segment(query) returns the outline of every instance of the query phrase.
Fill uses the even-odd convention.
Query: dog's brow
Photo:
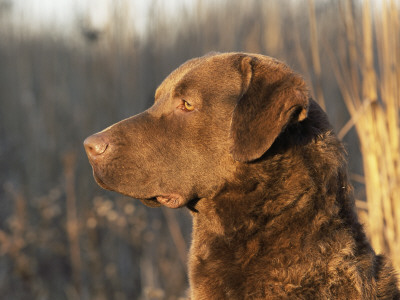
[[[185,94],[186,89],[187,91],[188,85],[185,81],[183,81],[176,86],[172,92],[172,96],[177,98],[180,97]]]

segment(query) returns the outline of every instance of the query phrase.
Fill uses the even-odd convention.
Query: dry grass
[[[373,245],[377,252],[389,255],[392,259],[395,267],[400,270],[400,200],[400,150],[399,146],[400,136],[400,125],[399,121],[400,109],[400,40],[399,5],[395,1],[385,0],[381,2],[379,7],[371,8],[371,3],[367,0],[363,0],[361,16],[358,20],[349,1],[343,4],[343,18],[346,22],[345,39],[345,47],[333,67],[345,102],[351,116],[350,120],[338,134],[341,138],[347,133],[350,127],[355,126],[360,140],[363,162],[367,201],[367,212],[366,219],[367,231]],[[328,44],[327,49],[333,61],[337,59]],[[358,27],[363,30],[357,32]]]

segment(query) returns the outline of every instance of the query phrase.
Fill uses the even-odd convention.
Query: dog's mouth
[[[102,179],[101,171],[99,175],[99,171],[92,165],[93,172],[93,176],[98,185],[104,189],[117,192],[126,195],[130,197],[139,199],[146,205],[150,207],[158,207],[162,205],[171,208],[178,208],[186,205],[185,198],[181,195],[176,193],[164,194],[156,194],[155,196],[147,197],[144,195],[135,194],[130,192],[113,188]]]
[[[183,196],[174,193],[174,194],[163,195],[157,196],[155,197],[158,203],[170,208],[177,208],[181,207],[185,205],[185,200]]]
[[[144,199],[140,199],[144,204],[150,207],[158,207],[162,205],[163,205],[169,208],[179,208],[187,204],[183,196],[175,193],[172,194],[166,194]]]
[[[107,185],[106,184],[96,173],[93,167],[93,176],[97,184],[104,189],[112,191],[114,190],[112,189]]]
[[[156,197],[151,198],[145,199],[140,199],[140,201],[144,204],[149,207],[159,207],[162,205],[157,201]]]
[[[168,194],[163,194],[147,198],[138,197],[125,193],[121,191],[117,191],[133,198],[138,198],[146,205],[150,207],[158,207],[162,205],[171,208],[178,208],[184,206],[186,203],[184,197],[176,193]],[[104,189],[112,191],[116,191],[117,190],[113,189],[102,180],[100,176],[97,175],[95,171],[93,171],[93,175],[98,185]]]
[[[177,194],[170,194],[166,195],[162,195],[144,199],[140,199],[146,206],[153,207],[159,207],[163,205],[169,208],[179,208],[185,205],[186,203],[183,197]]]

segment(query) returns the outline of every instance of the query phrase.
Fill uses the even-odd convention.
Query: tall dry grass
[[[347,108],[351,116],[350,120],[339,133],[339,137],[343,138],[351,127],[355,126],[360,142],[363,161],[367,205],[366,224],[368,234],[373,246],[378,253],[384,253],[391,257],[395,267],[400,271],[400,125],[399,121],[400,111],[400,6],[398,2],[391,0],[376,1],[372,4],[369,0],[363,0],[359,18],[350,1],[341,2],[342,16],[346,26],[341,43],[343,47],[337,56],[333,53],[331,45],[326,45],[326,49],[333,61],[332,66]]]

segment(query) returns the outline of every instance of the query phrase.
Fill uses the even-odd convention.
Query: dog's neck
[[[277,233],[280,217],[287,213],[292,215],[291,219],[295,224],[297,218],[305,218],[295,214],[291,211],[294,206],[299,207],[308,199],[303,199],[303,195],[309,195],[312,187],[309,183],[308,174],[302,174],[301,178],[294,177],[299,174],[295,172],[288,166],[282,166],[284,159],[274,159],[270,164],[275,165],[275,168],[268,168],[268,164],[264,163],[265,172],[262,174],[256,174],[261,170],[254,165],[249,165],[242,168],[238,172],[239,180],[227,183],[218,190],[214,197],[207,199],[201,199],[197,202],[193,213],[194,221],[194,232],[199,231],[213,233],[226,237],[234,239],[245,239],[257,233],[256,231],[263,230],[270,226],[276,228],[273,230]],[[290,224],[284,224],[285,229]]]
[[[286,235],[294,233],[298,230],[305,232],[305,227],[312,227],[313,223],[322,218],[327,222],[333,215],[337,215],[344,209],[347,215],[351,215],[352,205],[351,189],[346,177],[344,161],[337,153],[338,149],[338,140],[328,132],[324,138],[332,141],[332,149],[335,153],[335,159],[320,159],[315,156],[325,152],[319,151],[318,139],[314,141],[294,150],[288,149],[281,153],[278,151],[256,162],[244,164],[237,169],[236,180],[228,182],[221,186],[212,198],[199,199],[193,207],[194,227],[194,235],[199,232],[219,235],[229,239],[246,239],[261,232],[265,237],[278,235],[280,231]],[[326,176],[322,178],[319,171],[321,168],[328,169]],[[316,216],[322,212],[323,216]],[[288,155],[292,159],[287,159]],[[306,219],[308,223],[304,224]],[[284,224],[281,220],[285,220]]]

